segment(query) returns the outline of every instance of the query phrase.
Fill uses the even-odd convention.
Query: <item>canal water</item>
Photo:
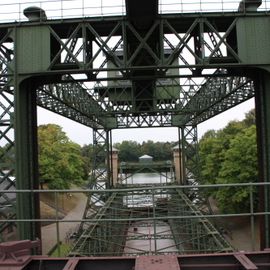
[[[175,244],[170,227],[166,222],[160,221],[154,221],[149,220],[146,222],[142,221],[138,222],[134,222],[128,229],[127,236],[127,240],[125,246],[124,253],[125,255],[138,254],[147,254],[170,253],[177,253],[178,251]],[[137,185],[139,184],[148,186],[152,184],[154,185],[161,184],[161,185],[172,182],[173,176],[170,172],[164,172],[162,173],[137,173],[133,175],[126,176],[126,177],[122,183],[124,184],[133,185],[131,184]],[[153,208],[153,199],[152,194],[143,194],[143,191],[142,194],[128,195],[124,197],[124,204],[134,209],[139,208]],[[161,199],[161,197],[167,197],[166,193],[165,195],[155,195],[154,201]]]
[[[120,178],[121,179],[123,184],[129,184],[127,185],[134,184],[163,184],[172,182],[173,176],[170,172],[154,173],[155,172],[151,173],[136,173],[132,175],[121,175]]]
[[[148,254],[169,253],[177,253],[178,250],[175,244],[170,227],[167,222],[159,221],[148,220],[146,221],[133,222],[128,229],[127,234],[127,239],[125,244],[124,255]],[[157,173],[154,172],[150,173],[146,173],[126,174],[120,175],[121,183],[128,186],[133,185],[135,186],[142,185],[150,186],[155,185],[163,185],[174,181],[174,175],[169,172]],[[131,208],[138,213],[142,209],[149,209],[150,213],[153,206],[153,195],[144,190],[135,194],[131,192],[127,193],[127,195],[123,197],[123,202],[124,206]],[[155,194],[154,199],[154,203],[163,198],[169,198],[169,195],[165,194]],[[98,195],[96,199],[92,198],[92,200],[100,199]],[[99,182],[100,184],[105,186],[105,183]],[[98,203],[102,206],[101,202]]]

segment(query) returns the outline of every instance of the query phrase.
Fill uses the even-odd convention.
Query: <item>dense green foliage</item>
[[[52,124],[38,126],[38,133],[39,155],[39,163],[40,181],[47,184],[49,188],[54,189],[62,189],[69,188],[71,183],[78,184],[82,183],[82,182],[85,177],[85,169],[84,161],[81,155],[81,149],[79,145],[69,140],[69,139],[59,126]]]
[[[147,141],[140,144],[134,141],[122,141],[124,142],[114,144],[114,147],[119,150],[119,160],[121,161],[130,162],[134,162],[138,161],[139,157],[146,154],[152,156],[154,160],[154,161],[158,161],[171,160],[172,158],[172,150],[173,146],[177,143],[173,142],[154,142],[150,140]]]
[[[81,153],[84,163],[84,169],[87,174],[91,171],[92,167],[94,151],[93,145],[91,144],[87,145],[83,145],[81,148]],[[105,161],[105,156],[104,159]]]
[[[127,161],[131,162],[138,161],[139,156],[141,155],[141,151],[140,144],[134,141],[124,141],[121,143],[117,143],[113,146],[119,151],[119,160],[122,161]]]
[[[202,138],[199,143],[200,163],[200,172],[201,170],[200,181],[201,184],[215,184],[238,183],[256,182],[258,173],[257,166],[257,154],[256,137],[255,116],[254,109],[248,113],[243,121],[234,121],[229,123],[224,129],[217,131],[209,130]],[[226,212],[240,212],[249,211],[249,188],[243,187],[228,187],[212,190],[214,189],[209,190],[207,195],[213,196],[216,200],[221,211]],[[254,196],[256,199],[257,193],[254,189]]]
[[[6,170],[14,169],[15,157],[14,151],[14,147],[10,144],[6,144],[5,146],[1,147],[0,148],[0,163],[1,169]]]

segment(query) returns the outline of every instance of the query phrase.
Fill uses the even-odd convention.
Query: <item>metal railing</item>
[[[44,224],[42,228],[42,239],[50,241],[50,246],[42,247],[45,255],[55,244],[58,248],[56,252],[58,256],[62,255],[60,242],[65,243],[66,252],[72,250],[76,244],[82,243],[82,237],[91,243],[86,245],[91,247],[90,251],[96,256],[106,255],[111,256],[122,255],[149,254],[179,253],[226,252],[226,241],[234,245],[234,229],[239,233],[244,225],[250,236],[248,250],[259,250],[258,229],[259,218],[269,218],[270,213],[257,208],[254,196],[254,189],[270,188],[270,183],[242,183],[237,184],[200,185],[196,186],[150,186],[138,188],[122,188],[107,190],[1,190],[0,194],[19,193],[43,194],[52,193],[54,198],[54,216],[36,219],[17,219],[10,215],[1,217],[0,224],[6,224],[33,223]],[[203,214],[197,206],[195,201],[188,200],[186,196],[190,191],[204,192],[224,188],[247,188],[249,205],[249,211],[237,213],[222,213],[215,211],[211,213]],[[82,192],[86,196],[92,196],[92,215],[86,218],[70,215],[63,218],[61,207],[61,197],[75,195]],[[147,241],[147,249],[130,246],[131,241]],[[233,229],[227,224],[244,219],[245,224],[233,224]],[[2,241],[6,241],[7,225],[2,232]],[[237,242],[235,249],[245,249]],[[168,244],[161,246],[160,241],[164,241]],[[225,245],[223,249],[219,246],[221,242]],[[78,255],[74,249],[72,255]],[[84,229],[84,233],[77,230]],[[44,225],[50,223],[49,227]],[[109,250],[105,249],[111,245]]]
[[[126,15],[125,0],[97,0],[93,1],[81,0],[41,0],[37,1],[31,0],[2,0],[0,4],[0,23],[19,21],[26,21],[27,19],[24,15],[23,11],[27,8],[33,6],[43,9],[46,13],[47,19],[59,19],[70,18],[89,17],[112,16],[121,16]],[[192,13],[215,12],[238,12],[239,8],[240,0],[163,0],[159,0],[159,13],[163,14],[174,13]],[[262,0],[262,3],[258,9],[258,11],[268,11],[270,8],[270,0]],[[245,7],[242,12],[246,12]],[[248,2],[253,0],[245,0]]]
[[[240,6],[241,0],[159,0],[159,13],[163,14],[168,13],[192,13],[215,12],[237,12],[239,11],[244,12],[248,11],[248,8]],[[258,11],[268,11],[270,8],[270,0],[262,0],[262,3],[258,9]],[[243,0],[248,4],[256,1],[250,0]]]
[[[25,21],[29,20],[24,16],[24,11],[25,9],[33,6],[38,7],[44,10],[46,14],[47,19],[59,19],[68,18],[89,17],[112,16],[120,16],[125,15],[125,0],[113,0],[115,1],[103,0],[88,1],[86,0],[41,0],[37,1],[29,0],[15,0],[13,1],[5,0],[0,2],[0,23],[8,22],[21,21]]]

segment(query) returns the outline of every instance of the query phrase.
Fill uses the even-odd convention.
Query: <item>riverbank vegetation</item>
[[[257,151],[256,136],[255,115],[255,111],[251,110],[246,116],[243,121],[232,121],[224,128],[218,131],[212,130],[207,131],[199,142],[199,151],[200,163],[199,167],[200,175],[196,176],[200,184],[225,184],[258,182]],[[251,192],[249,187],[225,187],[227,188],[210,189],[207,195],[213,197],[217,202],[219,209],[223,212],[237,213],[242,212],[249,212],[250,208],[250,204],[249,197]],[[254,206],[256,207],[258,203],[258,190],[253,187]]]

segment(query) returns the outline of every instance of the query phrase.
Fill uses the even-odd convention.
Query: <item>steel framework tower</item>
[[[6,146],[2,156],[10,156],[15,152],[15,164],[16,186],[17,190],[33,190],[39,187],[38,174],[36,109],[37,105],[69,118],[94,129],[94,144],[96,148],[96,157],[93,179],[96,190],[103,187],[97,182],[101,178],[105,180],[107,189],[112,188],[110,153],[111,146],[111,131],[115,129],[149,127],[175,127],[179,129],[183,159],[183,182],[188,185],[192,183],[197,164],[197,125],[214,116],[255,96],[256,104],[260,174],[260,181],[269,182],[270,174],[270,145],[269,141],[270,97],[268,89],[270,82],[270,58],[269,54],[270,40],[268,34],[270,26],[268,12],[256,11],[262,1],[242,1],[237,12],[188,13],[158,14],[158,0],[137,1],[125,0],[126,16],[96,17],[53,20],[47,19],[43,10],[36,8],[29,8],[24,12],[30,21],[0,24],[0,55],[1,65],[0,88],[0,139]],[[19,220],[18,226],[21,239],[34,239],[41,234],[37,223],[25,222],[39,217],[38,198],[37,194],[17,193],[16,215]],[[4,189],[9,189],[15,184],[10,178],[15,170],[1,163],[1,182],[8,181]],[[261,246],[270,248],[269,215],[264,215]],[[118,204],[122,195],[116,191],[109,196],[104,207],[99,214],[102,217],[112,209],[111,204]],[[173,197],[174,206],[185,203],[186,207],[193,207],[183,194],[176,191],[166,193]],[[266,185],[261,192],[262,211],[269,213],[269,189]],[[102,162],[100,153],[107,152],[107,167],[103,170],[98,170]],[[100,226],[90,233],[104,234]],[[201,222],[195,229],[210,228]],[[172,221],[171,227],[183,226],[183,224]],[[207,240],[197,245],[199,250],[203,245],[207,245]],[[123,221],[120,227],[125,230],[127,224]],[[102,253],[105,249],[99,242],[99,249]],[[115,222],[111,218],[103,222]],[[87,207],[85,217],[89,217]],[[187,209],[178,209],[181,213]],[[179,241],[175,232],[175,241]],[[131,215],[128,210],[124,215]],[[135,215],[138,220],[143,218]],[[162,215],[161,209],[157,214]]]

